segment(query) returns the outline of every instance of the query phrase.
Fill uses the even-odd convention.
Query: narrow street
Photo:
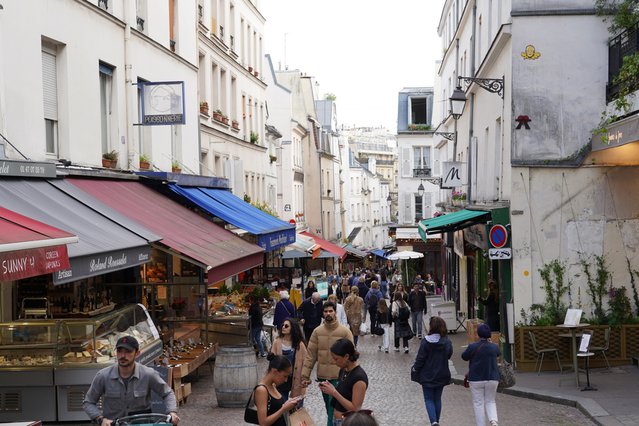
[[[411,341],[411,350],[409,354],[391,352],[387,354],[377,351],[377,346],[382,337],[360,336],[361,364],[369,376],[370,386],[367,394],[364,408],[372,409],[380,425],[428,425],[420,386],[410,381],[409,370],[415,357],[419,342],[416,338]],[[591,421],[575,408],[528,399],[499,394],[497,400],[500,425],[594,425]],[[186,426],[223,425],[243,425],[243,409],[217,408],[212,376],[208,367],[204,366],[200,368],[199,380],[193,383],[193,393],[180,409],[181,423]],[[450,385],[445,388],[443,398],[442,425],[471,426],[475,424],[471,398],[469,390],[457,385]],[[305,405],[318,426],[326,424],[326,416],[319,389],[313,384],[306,397]],[[466,334],[452,335],[454,350],[458,352],[461,345],[465,344]],[[262,374],[266,369],[268,361],[258,358],[258,373]]]

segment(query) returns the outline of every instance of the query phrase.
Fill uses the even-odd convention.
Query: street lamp
[[[418,187],[418,193],[420,197],[422,197],[425,191],[425,189],[423,185],[423,181],[420,180],[420,185]]]
[[[450,111],[452,116],[454,120],[458,120],[461,116],[463,112],[465,105],[467,99],[463,90],[459,84],[454,91],[449,99],[450,103]]]

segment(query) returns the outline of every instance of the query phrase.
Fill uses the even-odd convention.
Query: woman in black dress
[[[499,304],[497,282],[491,278],[488,282],[488,296],[484,299],[478,298],[479,302],[485,306],[485,320],[488,325],[492,331],[499,331],[500,329]]]
[[[290,362],[284,355],[276,355],[269,353],[267,357],[269,364],[267,372],[255,389],[255,394],[254,398],[260,426],[286,426],[287,424],[284,415],[296,406],[301,397],[294,397],[287,400],[278,390],[277,386],[286,383],[292,371],[292,367]]]

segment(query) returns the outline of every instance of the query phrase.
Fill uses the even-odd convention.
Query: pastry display
[[[0,356],[0,367],[5,367],[46,366],[51,366],[53,362],[53,358],[52,355],[32,355],[4,355]]]

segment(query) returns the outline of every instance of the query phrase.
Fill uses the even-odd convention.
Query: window
[[[419,147],[413,147],[413,177],[417,177],[424,176],[428,177],[431,173],[431,162],[430,147],[423,146]]]
[[[99,67],[100,100],[101,135],[101,142],[102,152],[105,153],[111,151],[111,145],[110,143],[112,122],[111,121],[112,114],[113,88],[113,68],[100,62]]]
[[[410,124],[429,124],[428,113],[428,99],[425,97],[411,97],[409,101],[410,103]]]
[[[415,195],[415,222],[422,220],[423,216],[423,197],[419,195]]]
[[[57,61],[56,53],[54,48],[42,46],[42,68],[43,90],[44,123],[45,127],[46,153],[49,154],[57,155],[58,151],[58,100]]]
[[[147,0],[136,0],[136,23],[138,31],[145,33],[145,21],[147,18]]]

